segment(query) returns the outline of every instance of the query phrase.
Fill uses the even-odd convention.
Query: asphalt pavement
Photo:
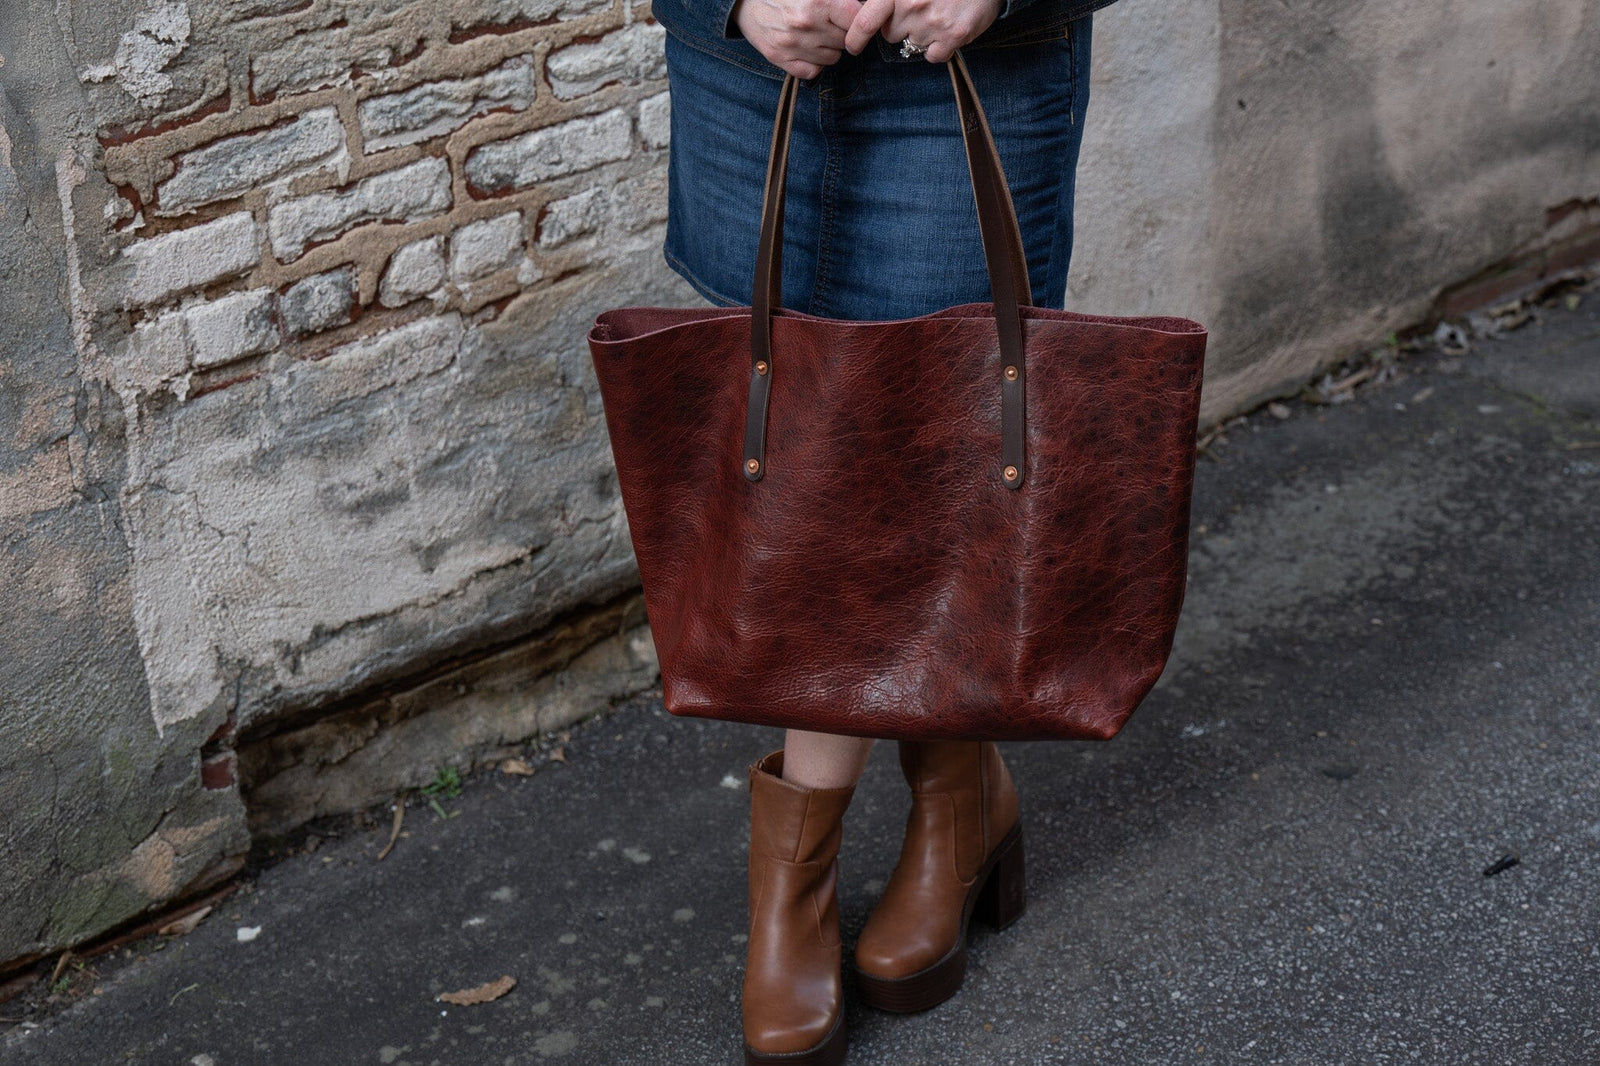
[[[1114,742],[1006,744],[1023,799],[1030,881],[1029,912],[1005,933],[975,932],[968,983],[954,1000],[920,1016],[887,1016],[849,999],[852,1066],[944,1064],[1579,1064],[1600,1062],[1600,291],[1559,303],[1505,336],[1411,354],[1320,404],[1291,400],[1228,425],[1199,461],[1189,594],[1172,662],[1162,682]],[[388,816],[320,825],[307,848],[257,870],[188,935],[151,938],[67,972],[66,1004],[0,1031],[0,1061],[9,1064],[333,1065],[737,1064],[749,762],[776,745],[775,731],[672,717],[646,697],[578,726],[564,742],[529,749],[530,775],[482,772],[436,812],[414,804],[387,859]],[[847,819],[840,895],[847,948],[893,864],[907,801],[890,744],[879,744]],[[516,988],[489,1003],[454,1007],[434,997],[508,976]]]

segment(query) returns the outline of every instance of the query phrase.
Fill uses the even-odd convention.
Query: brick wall
[[[699,301],[662,263],[668,111],[660,28],[631,0],[21,0],[0,22],[0,328],[13,352],[1,414],[0,541],[17,546],[0,557],[0,811],[0,964],[102,932],[154,905],[198,891],[236,870],[251,836],[379,801],[453,763],[468,768],[654,683],[656,670],[584,335],[595,313],[614,304]]]
[[[160,93],[116,62],[88,73],[100,104],[103,172],[117,190],[105,213],[119,255],[110,303],[130,335],[113,359],[125,389],[189,394],[230,387],[263,372],[275,355],[321,359],[349,344],[432,317],[481,323],[497,315],[508,300],[582,271],[608,242],[645,232],[665,218],[664,146],[668,119],[661,37],[645,8],[591,0],[529,0],[466,4],[262,0],[211,6],[204,14],[178,2],[161,4],[122,38],[212,56],[154,76],[172,83]]]

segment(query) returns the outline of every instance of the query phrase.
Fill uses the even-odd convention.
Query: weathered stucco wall
[[[374,801],[455,761],[546,731],[653,681],[654,668],[583,336],[594,313],[613,302],[687,302],[693,294],[660,264],[667,116],[660,29],[628,4],[611,0],[155,0],[142,6],[33,3],[7,10],[0,30],[5,360],[0,426],[0,608],[5,642],[0,664],[0,962],[75,941],[233,870],[249,844],[240,780],[262,830]]]
[[[1394,0],[1199,0],[1189,3],[1123,0],[1096,16],[1094,78],[1079,182],[1077,232],[1068,307],[1110,313],[1171,312],[1193,316],[1212,328],[1203,416],[1214,419],[1296,386],[1317,368],[1425,319],[1442,291],[1511,256],[1563,242],[1600,221],[1600,6],[1593,0],[1455,0],[1427,5]]]
[[[621,303],[697,301],[661,263],[668,111],[658,29],[639,0],[104,0],[17,0],[0,15],[0,844],[0,964],[73,943],[234,872],[250,839],[315,814],[347,810],[570,721],[651,681],[654,667],[582,335],[595,311]],[[1205,408],[1212,418],[1299,383],[1320,366],[1426,315],[1444,288],[1521,252],[1568,239],[1599,213],[1600,96],[1600,0],[1446,4],[1125,0],[1096,19],[1096,77],[1079,191],[1079,237],[1069,303],[1104,313],[1190,313],[1215,327]]]

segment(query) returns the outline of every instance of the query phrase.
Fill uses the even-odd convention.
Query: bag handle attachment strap
[[[771,374],[771,311],[780,305],[782,236],[787,164],[795,106],[798,95],[798,79],[786,74],[782,87],[773,133],[763,197],[763,208],[752,300],[751,339],[751,362],[743,466],[744,477],[751,482],[760,480],[765,471],[764,443]]]
[[[1009,489],[1021,488],[1025,474],[1025,368],[1020,308],[1031,304],[1026,258],[1013,203],[999,155],[975,88],[960,51],[948,63],[976,205],[993,302],[1001,359],[1001,483]],[[786,74],[781,91],[769,157],[752,300],[750,384],[745,435],[743,475],[750,481],[759,481],[765,473],[764,440],[773,364],[771,350],[772,313],[781,305],[781,252],[788,153],[799,80]]]
[[[1031,305],[1030,283],[1019,225],[995,142],[963,57],[958,50],[948,64],[956,97],[990,282],[1001,357],[1002,456],[1001,479],[1006,488],[1020,488],[1025,472],[1025,362],[1019,306]]]

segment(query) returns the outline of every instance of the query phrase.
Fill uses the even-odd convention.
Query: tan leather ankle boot
[[[768,755],[750,768],[751,840],[749,859],[749,935],[742,998],[746,1066],[835,1066],[843,1061],[846,1047],[841,980],[841,949],[836,891],[838,850],[842,833],[842,818],[855,788],[808,789],[782,779],[782,750]]]
[[[855,959],[863,999],[872,1006],[895,1012],[922,1011],[946,1000],[958,990],[965,976],[967,928],[972,915],[1002,929],[1022,914],[1025,906],[1025,883],[1019,807],[1015,787],[995,745],[990,742],[900,742],[901,767],[912,790],[912,804],[899,862],[857,941]]]

